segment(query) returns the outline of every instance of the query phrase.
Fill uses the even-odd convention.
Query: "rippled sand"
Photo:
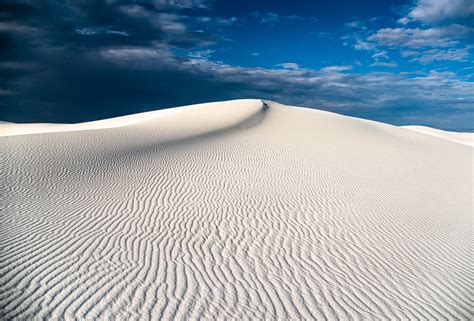
[[[78,125],[2,126],[4,135],[14,126],[16,133],[51,132],[0,138],[0,319],[51,320],[226,319],[473,319],[472,219],[473,215],[472,147],[385,124],[268,102],[268,109],[258,100],[240,100],[191,106]]]

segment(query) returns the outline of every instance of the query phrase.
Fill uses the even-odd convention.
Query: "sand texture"
[[[15,126],[17,135],[0,138],[0,320],[163,320],[344,319],[473,319],[473,148],[468,146],[402,128],[321,111],[285,106],[269,102],[266,109],[260,100],[239,100],[184,107],[77,125],[29,125],[29,135],[13,124],[2,124],[4,136]]]
[[[470,146],[474,146],[474,133],[467,133],[453,132],[445,131],[424,126],[401,126],[404,128],[440,138],[449,140]]]

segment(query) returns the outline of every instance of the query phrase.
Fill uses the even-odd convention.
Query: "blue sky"
[[[401,125],[420,124],[451,130],[474,130],[474,0],[354,1],[244,1],[166,0],[144,1],[19,1],[1,0],[3,14],[0,18],[0,40],[4,49],[0,57],[0,119],[10,121],[76,122],[186,104],[237,98],[263,98]]]

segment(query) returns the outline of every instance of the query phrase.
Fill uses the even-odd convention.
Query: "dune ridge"
[[[177,112],[170,110],[126,118],[126,126],[116,119],[101,127],[75,126],[84,129],[0,137],[0,191],[5,197],[0,208],[0,319],[98,319],[103,320],[186,319],[469,319],[473,319],[472,288],[472,147],[397,127],[343,116],[327,112],[285,106],[271,102],[265,107],[260,100],[238,100],[184,107]]]

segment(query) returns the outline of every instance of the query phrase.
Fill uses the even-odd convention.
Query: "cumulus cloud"
[[[397,66],[392,62],[380,62],[379,59],[389,59],[386,49],[395,50],[401,50],[401,56],[406,58],[410,57],[409,62],[415,62],[423,64],[427,64],[439,61],[465,61],[469,55],[469,47],[463,44],[464,39],[469,39],[474,33],[474,28],[469,27],[458,24],[451,24],[442,26],[426,28],[382,28],[368,35],[364,38],[357,36],[353,47],[358,50],[364,50],[372,52],[372,56],[376,61],[371,66],[379,66],[392,67]]]
[[[413,8],[411,8],[407,15],[399,20],[399,23],[406,24],[412,21],[420,21],[424,23],[435,23],[447,20],[453,19],[474,18],[474,0],[418,0]]]
[[[376,48],[376,44],[359,39],[357,39],[354,45],[354,48],[357,50],[365,50],[369,51],[377,49]]]
[[[474,20],[474,0],[415,0],[413,5],[405,15],[397,22],[404,25],[417,22],[419,27],[408,26],[400,27],[387,27],[376,30],[363,29],[364,23],[357,21],[348,22],[345,26],[355,29],[341,37],[344,45],[351,45],[357,50],[370,52],[372,57],[375,61],[372,66],[394,67],[396,62],[382,61],[390,59],[387,51],[399,51],[402,57],[409,58],[409,62],[414,62],[426,65],[442,61],[450,61],[465,62],[469,57],[469,50],[473,48],[465,44],[474,37],[474,28],[470,26]]]

